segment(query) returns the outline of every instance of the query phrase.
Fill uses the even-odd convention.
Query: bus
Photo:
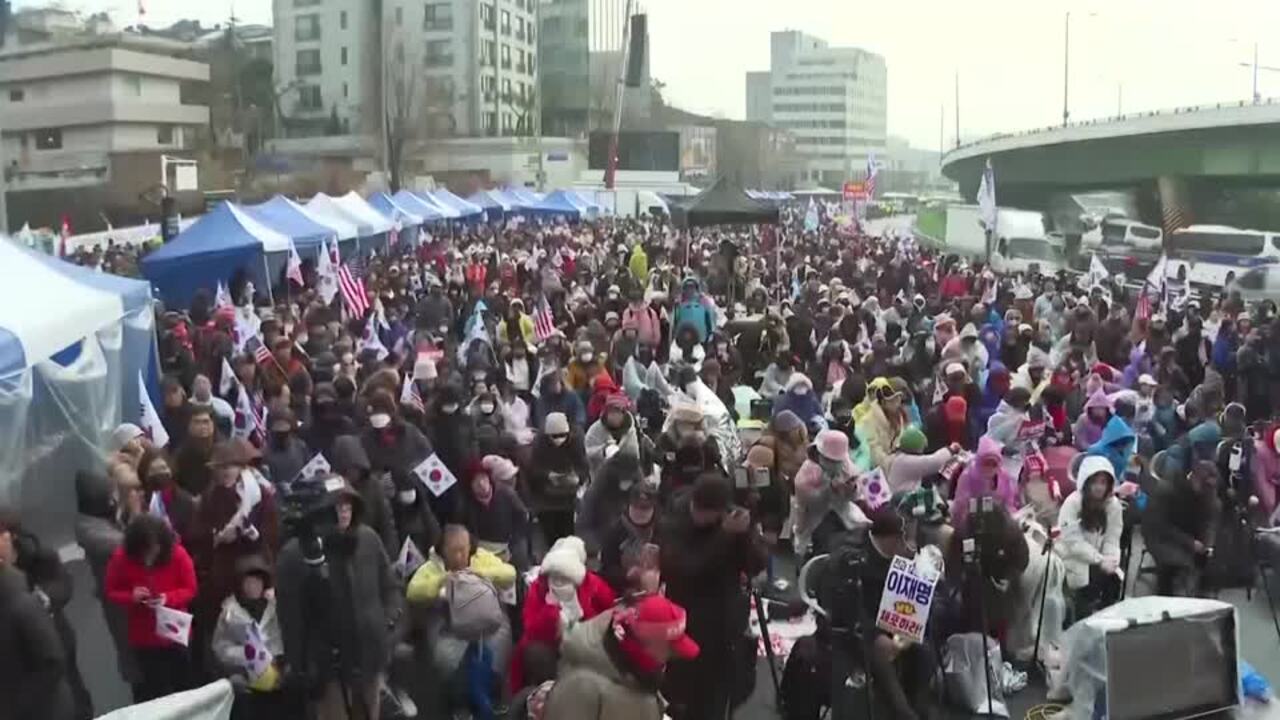
[[[1166,237],[1167,272],[1169,277],[1180,279],[1195,285],[1223,288],[1251,268],[1280,262],[1280,234],[1264,231],[1242,229],[1217,225],[1193,225],[1174,231]]]
[[[900,192],[887,192],[879,194],[877,200],[890,211],[890,214],[907,214],[915,212],[920,204],[920,198],[915,194]]]

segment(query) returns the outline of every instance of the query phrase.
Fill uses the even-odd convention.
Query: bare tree
[[[417,138],[421,136],[425,124],[423,114],[425,93],[421,74],[413,72],[405,57],[405,47],[400,38],[388,32],[387,37],[393,37],[389,51],[385,55],[385,65],[383,75],[383,128],[385,140],[385,163],[392,192],[398,191],[402,186],[405,166],[406,152]]]
[[[538,115],[538,103],[535,89],[531,87],[522,94],[514,94],[511,100],[511,105],[516,114],[515,136],[531,136],[536,135],[539,120]]]

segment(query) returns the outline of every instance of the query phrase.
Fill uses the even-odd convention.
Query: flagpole
[[[266,256],[266,253],[263,253],[262,258],[264,269],[264,274],[266,281],[266,287],[270,303],[274,306],[275,305],[272,287],[272,281]]]

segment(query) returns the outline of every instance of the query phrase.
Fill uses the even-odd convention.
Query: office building
[[[616,100],[616,85],[621,67],[622,51],[626,26],[626,0],[540,0],[539,21],[541,29],[540,52],[543,61],[541,78],[543,131],[550,135],[582,137],[593,130],[611,128]],[[629,88],[623,111],[634,118],[648,117],[648,56],[646,52],[640,88]]]
[[[286,134],[295,137],[341,134],[379,136],[384,132],[384,113],[403,117],[407,125],[425,129],[425,137],[532,135],[537,128],[537,0],[436,0],[418,3],[405,0],[274,0],[276,86],[285,89],[281,104]]]
[[[798,183],[836,188],[845,181],[865,176],[868,156],[884,154],[886,140],[887,108],[887,72],[884,57],[858,48],[831,47],[822,39],[796,31],[772,32],[769,73],[753,72],[746,75],[747,121],[769,123],[790,132],[795,137],[796,151],[803,161]]]
[[[15,15],[0,53],[0,115],[3,119],[3,163],[7,181],[11,224],[20,225],[27,209],[35,213],[31,223],[50,224],[51,217],[39,207],[56,192],[69,199],[67,206],[108,208],[136,206],[139,193],[174,178],[163,175],[167,157],[193,150],[209,122],[209,109],[202,101],[210,75],[208,65],[191,60],[189,44],[117,31],[92,19],[84,23],[62,10],[32,10]]]

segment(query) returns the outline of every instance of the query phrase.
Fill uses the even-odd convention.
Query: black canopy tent
[[[711,187],[681,203],[672,204],[670,208],[673,221],[679,227],[695,227],[724,224],[778,224],[779,212],[776,206],[749,197],[742,188],[730,183],[727,178],[721,177]]]

